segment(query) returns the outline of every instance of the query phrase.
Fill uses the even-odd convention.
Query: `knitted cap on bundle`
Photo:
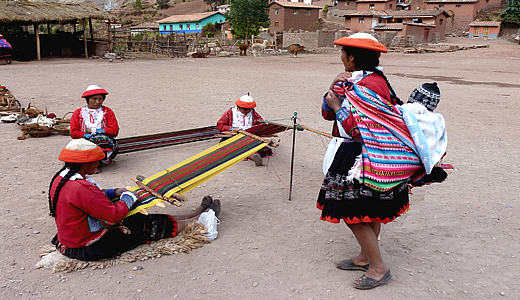
[[[245,95],[236,100],[235,104],[240,107],[245,108],[254,108],[256,107],[256,103],[252,97],[248,95]]]
[[[333,42],[335,45],[352,47],[365,49],[374,51],[379,52],[387,53],[388,51],[386,47],[382,44],[374,37],[371,34],[359,32],[361,33],[356,33],[351,35],[347,37],[343,37]]]
[[[440,100],[440,91],[438,87],[436,82],[431,83],[425,83],[420,86],[413,91],[408,100],[409,103],[417,103],[421,104],[431,111],[434,111],[438,104]]]
[[[79,139],[75,139],[68,143],[66,147],[62,150],[59,156],[59,160],[66,162],[73,163],[87,163],[101,160],[105,158],[105,154],[101,148],[95,144],[85,139],[81,138]]]
[[[95,95],[108,95],[108,92],[104,89],[103,89],[96,85],[89,85],[86,90],[82,95],[82,96],[80,97],[85,98]]]

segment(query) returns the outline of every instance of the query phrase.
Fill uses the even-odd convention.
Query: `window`
[[[359,21],[357,22],[361,23],[359,24],[364,23],[364,18],[359,18]]]
[[[279,15],[279,9],[275,9],[274,12],[275,15]]]
[[[305,11],[305,15],[310,15],[311,13],[310,9],[306,9]]]
[[[439,19],[439,25],[443,25],[443,19]]]
[[[389,4],[389,9],[392,9],[392,4]]]
[[[350,1],[346,1],[345,4],[345,6],[349,6],[350,5]]]
[[[297,15],[298,13],[298,9],[293,9],[293,15]]]
[[[197,31],[200,27],[200,25],[198,22],[196,25],[196,26]]]
[[[170,31],[174,30],[173,29],[173,25],[169,25],[170,27]]]
[[[187,30],[188,30],[192,29],[190,28],[191,26],[190,25],[192,24],[187,24],[186,27],[187,25]]]
[[[459,5],[454,6],[457,8],[461,8],[461,7],[460,3]]]
[[[443,4],[439,5],[439,7],[446,7],[444,6],[446,5]]]
[[[181,24],[179,24],[179,30],[183,30],[183,25]]]
[[[383,23],[383,19],[381,18],[379,18],[378,23]]]
[[[274,25],[274,27],[279,27],[279,22],[275,22]]]
[[[375,8],[375,4],[369,4],[369,9],[374,9]]]

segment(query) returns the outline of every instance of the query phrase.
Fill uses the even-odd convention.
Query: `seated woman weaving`
[[[86,175],[93,174],[99,163],[105,156],[101,148],[93,143],[84,139],[77,139],[70,142],[61,152],[59,159],[65,162],[65,166],[57,172],[51,181],[49,192],[49,201],[50,215],[54,217],[58,231],[52,242],[61,253],[70,258],[89,261],[112,257],[134,248],[139,245],[164,238],[173,237],[207,210],[212,209],[217,217],[220,210],[220,200],[214,200],[209,196],[204,197],[200,206],[189,214],[174,216],[163,214],[156,214],[144,215],[139,213],[126,217],[133,204],[139,200],[139,195],[122,188],[104,190],[92,179]],[[205,227],[216,226],[217,219],[206,218]]]
[[[260,124],[263,119],[254,109],[256,107],[256,103],[252,97],[248,95],[244,95],[235,101],[236,106],[227,110],[218,121],[216,126],[218,130],[222,132],[231,131],[234,129],[239,129],[246,130],[256,125]],[[272,155],[272,151],[269,147],[266,147],[248,157],[254,161],[256,166],[263,166],[262,158],[267,157]],[[227,137],[223,137],[221,142],[229,138]]]
[[[111,163],[117,154],[118,147],[115,138],[118,135],[119,129],[118,123],[114,113],[111,109],[102,105],[108,92],[96,85],[90,85],[81,97],[85,98],[87,105],[75,110],[71,118],[70,129],[71,137],[75,139],[84,138],[92,142],[101,147],[105,154],[105,158],[101,159],[101,166],[107,165]]]

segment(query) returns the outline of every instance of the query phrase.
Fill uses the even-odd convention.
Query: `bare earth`
[[[334,262],[355,255],[358,250],[356,241],[345,225],[320,222],[315,200],[323,177],[321,163],[328,139],[309,132],[297,132],[292,201],[288,200],[292,136],[290,132],[280,134],[281,141],[267,167],[255,167],[251,161],[241,162],[187,194],[190,201],[181,208],[169,206],[152,210],[173,214],[183,213],[196,207],[205,193],[220,198],[223,204],[218,239],[190,254],[171,256],[100,270],[86,270],[70,273],[52,273],[47,269],[34,269],[40,247],[48,245],[56,230],[53,219],[48,216],[47,192],[50,179],[61,166],[57,156],[71,138],[55,134],[45,138],[15,139],[22,134],[18,125],[0,124],[1,135],[0,180],[2,195],[0,205],[0,299],[498,299],[518,299],[520,292],[518,277],[520,266],[520,201],[518,197],[520,177],[520,145],[517,139],[520,126],[520,45],[507,42],[462,39],[455,42],[490,44],[489,48],[434,54],[383,53],[382,62],[387,76],[401,98],[406,99],[413,89],[424,82],[437,81],[443,97],[437,111],[446,118],[450,146],[444,162],[453,164],[457,169],[445,183],[413,189],[410,212],[384,227],[380,249],[394,276],[389,284],[369,291],[356,291],[350,284],[363,273],[336,269]],[[248,92],[257,100],[259,113],[268,120],[289,119],[297,111],[301,124],[329,133],[332,124],[320,118],[322,97],[333,78],[343,69],[338,54],[315,54],[302,52],[296,60],[286,55],[272,55],[223,58],[107,61],[79,59],[53,59],[0,65],[0,79],[25,106],[28,102],[61,116],[83,105],[80,95],[89,84],[98,84],[110,92],[105,104],[116,112],[121,127],[120,138],[213,125],[238,97]],[[135,174],[152,175],[214,145],[217,139],[120,155],[115,163],[93,177],[106,188],[129,186]]]

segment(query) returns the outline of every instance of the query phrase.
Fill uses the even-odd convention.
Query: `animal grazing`
[[[305,49],[305,46],[301,46],[298,44],[292,44],[289,49],[290,54],[295,58],[297,57],[297,53]]]
[[[259,57],[261,56],[261,52],[266,48],[267,44],[267,40],[264,40],[262,44],[258,43],[254,43],[251,47],[252,52],[255,57],[257,56]]]
[[[246,52],[250,45],[250,41],[246,41],[248,42],[245,44],[243,44],[239,45],[240,56],[246,56]]]
[[[192,54],[191,55],[192,58],[206,58],[211,51],[212,50],[208,48],[207,52],[196,52]]]

